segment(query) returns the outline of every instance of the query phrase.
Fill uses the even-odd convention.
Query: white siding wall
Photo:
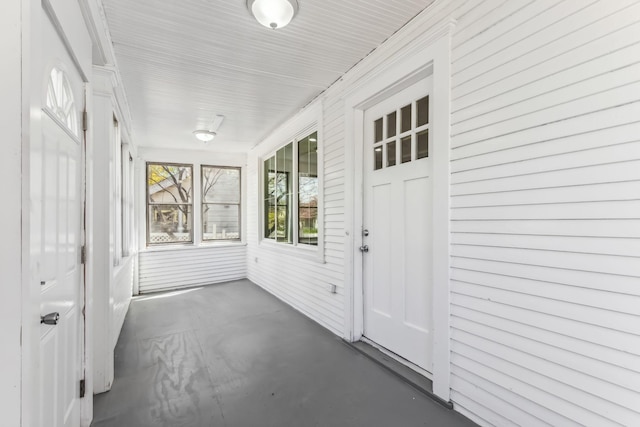
[[[597,1],[567,0],[506,1],[440,0],[391,39],[414,38],[435,24],[453,18],[457,20],[452,41],[451,217],[452,238],[451,325],[452,400],[456,409],[483,425],[640,425],[640,153],[640,3],[636,0]],[[343,96],[358,76],[375,69],[393,53],[386,44],[382,46],[323,95],[325,264],[316,263],[258,244],[259,160],[254,152],[248,159],[249,234],[248,267],[249,278],[340,335],[344,334],[344,282],[344,267],[352,255],[344,251],[345,202],[345,132]],[[327,282],[338,284],[338,295],[328,294],[324,287]]]
[[[139,256],[139,292],[144,293],[195,286],[199,286],[247,278],[245,236],[246,220],[246,155],[237,153],[220,153],[209,151],[176,150],[141,148],[140,152],[138,181],[139,219],[140,226],[139,242],[141,249]],[[146,247],[146,197],[145,178],[147,162],[175,162],[193,165],[193,199],[194,221],[193,228],[194,244],[172,245]],[[201,185],[200,181],[201,165],[241,167],[241,230],[242,242],[234,243],[203,243],[201,239],[202,233],[201,220]]]
[[[341,138],[343,130],[342,104],[336,99],[330,104],[324,105],[318,118],[322,126],[319,142],[322,146],[319,152],[324,153],[324,159],[319,158],[320,166],[324,165],[322,213],[324,228],[324,251],[321,257],[310,256],[308,251],[281,246],[260,244],[259,239],[260,221],[262,217],[260,213],[261,194],[260,189],[260,166],[263,160],[255,149],[249,156],[248,165],[248,200],[258,202],[250,204],[248,214],[248,278],[252,281],[291,305],[338,335],[344,335],[344,204],[344,166],[343,157],[344,149]],[[288,140],[274,141],[270,148],[275,149],[279,145],[284,145]],[[331,284],[336,285],[336,294],[330,293],[327,287]]]
[[[640,4],[636,1],[539,1],[531,2],[475,2],[467,14],[459,16],[452,50],[452,188],[452,398],[458,409],[485,425],[640,425],[640,121]]]
[[[212,247],[205,247],[170,249],[141,252],[139,256],[139,278],[140,293],[151,292],[210,284],[246,278],[246,246],[241,244]]]

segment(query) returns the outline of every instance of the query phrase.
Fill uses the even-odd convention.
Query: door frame
[[[362,241],[364,188],[363,179],[364,114],[367,109],[395,93],[429,76],[433,78],[432,128],[430,132],[430,151],[433,158],[433,321],[433,393],[445,401],[450,401],[450,212],[449,208],[450,190],[450,118],[451,34],[456,21],[446,21],[416,37],[407,30],[409,40],[394,39],[380,48],[378,53],[382,58],[387,50],[399,52],[382,62],[375,63],[375,54],[364,64],[369,72],[347,83],[351,88],[345,95],[345,164],[354,166],[346,169],[345,199],[353,202],[345,206],[345,252],[347,256],[345,267],[345,339],[354,342],[362,339],[364,328],[364,304],[363,255],[359,250]]]

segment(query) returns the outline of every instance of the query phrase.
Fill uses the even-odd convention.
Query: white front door
[[[429,155],[429,96],[431,77],[400,91],[364,112],[364,196],[363,241],[364,321],[364,336],[381,346],[425,370],[432,373],[432,223],[432,161]]]
[[[80,380],[82,375],[83,323],[83,271],[81,263],[83,188],[83,135],[81,120],[84,103],[84,82],[59,35],[47,16],[43,14],[43,78],[41,123],[42,139],[35,138],[31,148],[31,167],[32,247],[40,288],[40,314],[48,316],[40,328],[40,351],[38,425],[50,427],[74,427],[80,425]]]

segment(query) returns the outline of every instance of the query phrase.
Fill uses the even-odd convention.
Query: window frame
[[[257,152],[259,183],[258,195],[259,199],[259,216],[258,245],[283,254],[287,254],[321,263],[325,263],[324,244],[325,239],[324,216],[324,151],[323,128],[323,101],[319,100],[310,105],[300,112],[284,125],[279,128],[262,142],[263,149]],[[302,244],[298,242],[298,226],[295,227],[295,238],[293,243],[276,242],[272,239],[265,238],[265,161],[275,155],[278,150],[295,141],[295,150],[293,156],[296,160],[295,169],[295,182],[293,186],[295,191],[293,198],[295,205],[295,218],[297,222],[299,213],[298,186],[298,167],[297,163],[298,147],[297,142],[309,136],[317,131],[317,157],[318,199],[317,208],[318,234],[317,245]]]
[[[134,237],[135,223],[134,225],[135,211],[135,194],[134,190],[135,164],[130,144],[123,142],[121,146],[122,154],[121,172],[122,174],[122,210],[121,214],[122,224],[122,257],[126,258],[130,256],[135,252]]]
[[[144,174],[145,178],[145,199],[146,246],[147,248],[155,247],[181,245],[193,245],[195,242],[195,232],[194,228],[195,222],[194,220],[195,214],[194,208],[195,204],[195,192],[196,194],[195,182],[193,173],[194,163],[167,162],[150,161],[146,161]],[[173,205],[177,206],[182,205],[186,205],[191,206],[190,231],[190,240],[169,242],[164,242],[152,243],[150,240],[150,231],[151,221],[149,220],[150,206],[153,206],[150,202],[149,187],[148,179],[149,179],[149,165],[188,167],[191,169],[191,203],[157,203],[153,205]]]
[[[242,230],[242,168],[238,166],[224,166],[204,164],[200,164],[200,180],[199,184],[200,194],[200,242],[204,244],[209,244],[223,242],[242,242],[243,235]],[[204,220],[204,207],[209,204],[236,205],[238,206],[238,238],[216,239],[205,239]],[[204,177],[204,168],[215,168],[222,169],[237,170],[238,174],[238,203],[221,203],[205,202],[204,186],[205,182]]]

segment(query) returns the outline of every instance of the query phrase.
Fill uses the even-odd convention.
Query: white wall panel
[[[208,246],[142,251],[139,255],[139,279],[140,293],[146,293],[187,287],[198,286],[246,278],[246,246],[242,244],[232,245]]]
[[[323,195],[323,222],[324,226],[323,243],[319,249],[323,251],[320,257],[313,255],[301,248],[294,249],[279,246],[270,242],[262,243],[258,234],[260,214],[259,171],[261,161],[258,152],[250,154],[248,164],[248,199],[259,203],[249,205],[248,220],[248,275],[249,279],[340,336],[344,335],[344,213],[345,209],[344,190],[343,132],[344,127],[343,106],[339,99],[331,98],[330,102],[326,103],[318,118],[322,124],[321,141],[324,157],[322,161],[324,176]],[[331,293],[327,287],[331,284],[336,285],[336,293]]]
[[[570,0],[502,3],[485,1],[466,16],[457,16],[459,30],[453,40],[452,169],[452,399],[457,409],[484,425],[638,425],[640,421],[640,255],[640,164],[638,60],[640,56],[640,2],[631,0],[616,2]]]
[[[122,261],[122,265],[114,270],[114,278],[111,283],[112,311],[111,319],[112,323],[110,330],[112,334],[111,339],[113,349],[116,344],[126,316],[133,293],[134,276],[135,268],[135,260],[136,256],[130,256]]]

